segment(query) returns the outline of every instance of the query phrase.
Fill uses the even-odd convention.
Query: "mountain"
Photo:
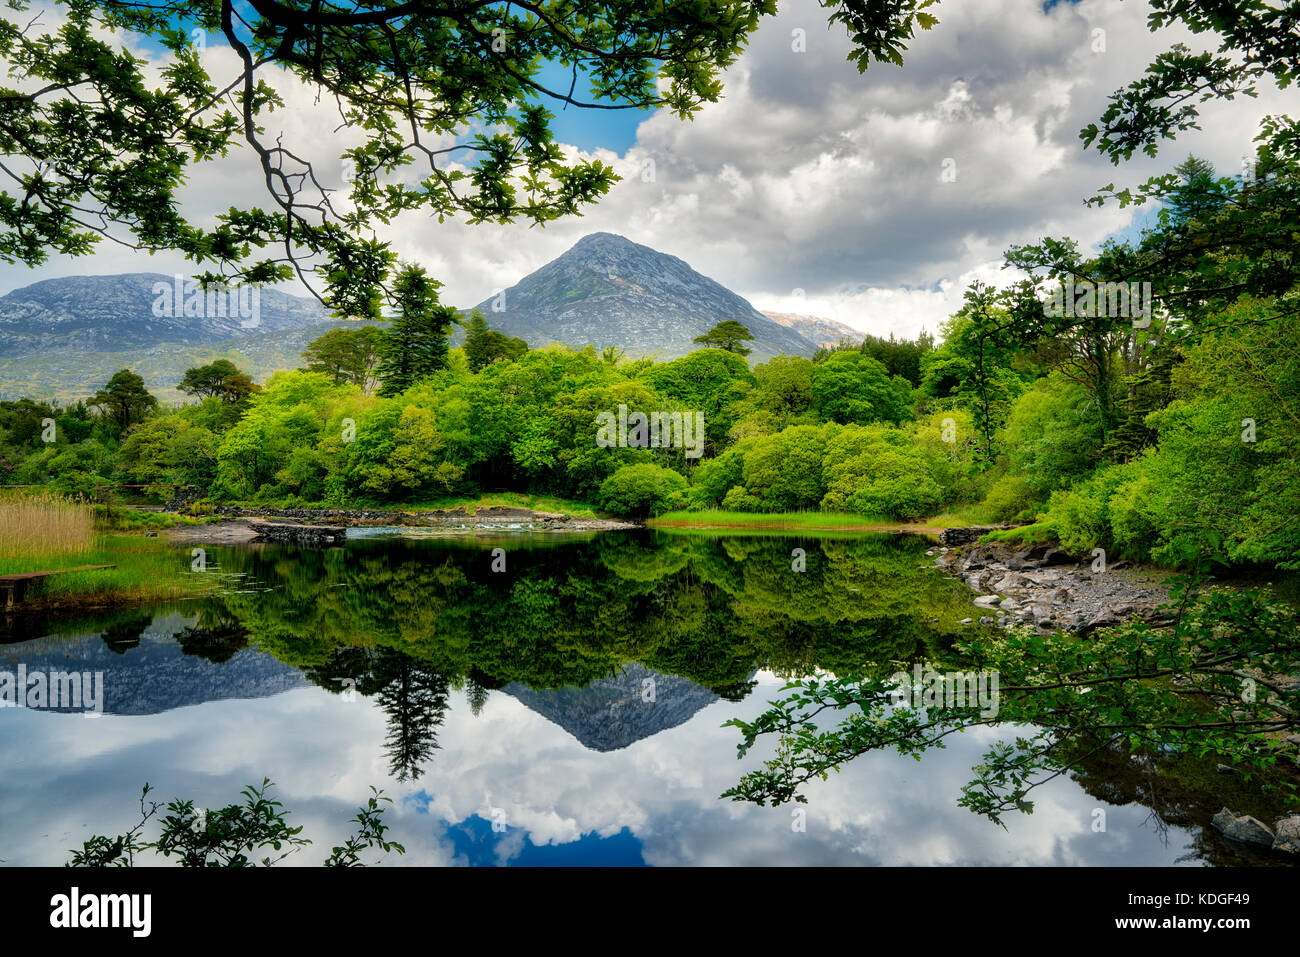
[[[327,312],[316,300],[267,289],[224,297],[224,301],[204,296],[192,285],[177,292],[175,277],[162,274],[139,273],[115,275],[67,277],[40,281],[0,297],[0,399],[26,397],[66,401],[88,396],[119,369],[130,368],[143,376],[149,390],[167,402],[184,398],[175,388],[186,369],[225,357],[263,382],[274,370],[298,367],[306,344],[342,322],[329,319]]]
[[[0,400],[24,397],[68,401],[87,397],[121,368],[129,368],[143,376],[148,390],[165,402],[194,401],[174,388],[187,369],[225,358],[252,375],[256,382],[265,382],[274,371],[301,367],[301,355],[307,344],[331,329],[355,324],[346,321],[327,320],[305,327],[274,332],[256,332],[204,346],[191,346],[170,342],[125,351],[92,351],[53,348],[41,354],[7,358],[0,350]]]
[[[748,301],[692,269],[686,262],[611,233],[593,233],[580,240],[568,251],[504,291],[504,297],[490,297],[477,305],[493,328],[525,340],[532,348],[556,341],[572,346],[621,347],[632,357],[656,353],[663,358],[679,357],[698,348],[692,340],[723,320],[738,320],[753,333],[751,361],[761,361],[778,354],[812,355],[816,344],[758,312]]]
[[[802,314],[764,312],[765,316],[777,323],[794,331],[819,346],[832,347],[846,339],[859,344],[864,338],[864,334],[842,323],[833,320]]]
[[[0,296],[0,399],[30,398],[69,401],[89,396],[122,367],[142,375],[149,390],[169,403],[186,399],[175,387],[187,369],[225,357],[263,383],[274,370],[301,367],[301,353],[309,342],[345,322],[332,319],[317,301],[271,289],[259,290],[255,310],[250,296],[222,303],[201,299],[195,288],[176,290],[175,277],[152,273],[50,278]],[[817,342],[757,311],[748,301],[694,270],[683,261],[609,233],[594,233],[505,291],[478,304],[491,326],[537,347],[556,341],[576,348],[618,346],[632,357],[651,354],[670,359],[696,350],[693,339],[725,319],[740,321],[753,333],[751,361],[762,361],[778,354],[812,355]],[[463,330],[455,329],[453,345],[463,340]]]
[[[254,648],[242,648],[220,664],[187,652],[182,643],[186,626],[197,622],[174,613],[145,620],[142,632],[131,628],[132,639],[113,645],[105,635],[91,633],[77,637],[45,638],[0,645],[0,671],[16,672],[18,664],[25,664],[28,672],[97,672],[102,673],[103,713],[119,715],[151,715],[215,700],[268,697],[309,684],[299,671]],[[51,708],[57,712],[78,709]]]
[[[251,336],[305,328],[328,320],[328,313],[318,302],[272,289],[245,290],[242,298],[235,292],[219,305],[216,294],[207,299],[191,285],[176,295],[176,278],[154,272],[116,275],[67,277],[40,281],[0,297],[0,356],[17,357],[61,350],[118,352],[168,343],[189,346],[204,346]]]
[[[683,724],[705,707],[719,699],[716,694],[684,678],[653,671],[631,661],[616,675],[594,681],[584,687],[567,687],[555,690],[535,690],[518,683],[507,684],[503,690],[532,710],[564,729],[588,749],[603,752],[618,750],[665,730]],[[648,686],[647,681],[653,681],[654,701],[647,701],[643,696]]]

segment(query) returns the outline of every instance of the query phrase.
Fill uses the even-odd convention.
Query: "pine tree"
[[[445,368],[447,364],[449,331],[458,316],[454,308],[439,304],[437,294],[440,283],[430,278],[422,267],[410,265],[400,270],[394,281],[393,296],[396,306],[391,326],[386,333],[378,376],[383,384],[379,394],[385,396],[397,395],[417,382]]]

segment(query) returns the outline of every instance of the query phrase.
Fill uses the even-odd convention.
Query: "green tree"
[[[390,327],[385,334],[382,357],[377,376],[383,384],[379,394],[387,396],[398,394],[417,382],[445,368],[447,363],[449,331],[456,320],[456,309],[438,304],[437,291],[440,283],[429,278],[422,267],[412,265],[404,268],[398,275],[394,285],[395,311]]]
[[[158,405],[157,399],[145,388],[143,377],[124,368],[113,375],[107,384],[91,397],[88,404],[99,409],[103,417],[108,421],[115,436],[121,436],[132,426],[144,420]]]
[[[368,394],[374,391],[385,342],[384,332],[375,326],[359,325],[358,327],[333,329],[309,343],[303,354],[308,371],[325,373],[335,384],[350,383],[360,386],[363,392]]]
[[[716,347],[738,355],[747,355],[752,351],[742,344],[747,341],[751,341],[755,338],[747,327],[735,320],[726,320],[719,323],[702,335],[695,337],[694,342],[710,348]]]
[[[202,398],[214,397],[231,404],[242,401],[261,388],[253,382],[250,375],[241,371],[229,360],[219,359],[207,365],[188,369],[177,387],[182,392]]]
[[[464,349],[471,372],[478,372],[493,362],[501,360],[517,361],[528,349],[526,342],[520,338],[507,336],[500,331],[491,329],[480,310],[474,309],[465,325],[466,333]]]
[[[823,419],[845,424],[865,424],[881,421],[897,423],[911,417],[911,390],[908,382],[900,377],[890,377],[882,363],[858,352],[837,352],[815,366],[812,377],[812,391],[814,408]]]
[[[685,478],[677,472],[648,463],[623,466],[613,473],[600,487],[599,500],[601,507],[615,515],[640,518],[664,513],[685,506],[687,485]]]

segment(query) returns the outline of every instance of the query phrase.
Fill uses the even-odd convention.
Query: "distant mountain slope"
[[[692,340],[722,320],[739,320],[754,334],[751,360],[762,360],[777,354],[811,355],[815,344],[758,312],[748,301],[694,270],[683,261],[608,232],[587,235],[565,253],[504,291],[504,311],[494,311],[493,297],[478,304],[491,326],[537,347],[555,341],[578,348],[590,343],[599,348],[618,346],[633,356],[657,353],[665,359],[680,356],[697,349]]]
[[[0,297],[0,358],[47,353],[52,348],[96,352],[120,352],[167,343],[191,346],[207,345],[245,337],[305,328],[328,320],[328,313],[317,301],[270,289],[257,290],[257,325],[251,325],[252,315],[185,315],[185,307],[194,297],[183,289],[177,305],[174,277],[155,273],[67,277],[40,281]],[[171,315],[154,315],[157,310]]]
[[[167,288],[174,289],[174,276],[150,273],[46,279],[0,297],[0,399],[28,398],[67,401],[89,396],[119,369],[130,368],[143,376],[149,390],[166,402],[185,398],[174,388],[188,368],[225,357],[263,383],[275,370],[301,367],[301,352],[310,341],[339,325],[317,301],[270,289],[260,290],[256,326],[236,315],[185,314],[172,293],[173,309],[154,309]],[[632,356],[655,354],[667,360],[698,349],[692,339],[728,318],[743,323],[755,335],[750,361],[762,361],[776,354],[812,355],[817,343],[757,311],[749,302],[675,258],[609,233],[594,233],[504,292],[504,311],[494,311],[495,296],[478,305],[493,328],[524,339],[533,348],[557,341],[575,348],[618,346]],[[455,329],[452,344],[463,342],[463,329]]]
[[[301,354],[309,342],[331,329],[355,325],[355,321],[329,320],[298,329],[260,333],[200,346],[167,343],[124,351],[89,351],[53,348],[41,354],[6,358],[0,351],[0,400],[27,397],[40,400],[55,399],[64,402],[89,396],[121,368],[129,368],[141,375],[150,391],[164,402],[193,401],[175,388],[187,369],[223,358],[251,374],[256,382],[264,383],[274,371],[302,367]]]
[[[305,344],[339,325],[317,301],[271,289],[259,289],[255,312],[251,295],[246,295],[242,317],[238,300],[226,302],[223,316],[205,302],[200,314],[185,315],[185,302],[193,302],[193,290],[175,295],[175,277],[151,272],[118,275],[69,277],[39,281],[0,297],[0,397],[69,400],[87,397],[123,367],[142,374],[149,389],[166,402],[185,398],[174,388],[188,368],[220,358],[230,359],[261,382],[278,369],[299,367]]]
[[[764,312],[765,316],[781,325],[794,331],[818,345],[828,347],[838,345],[840,341],[845,339],[859,344],[864,338],[864,334],[838,321],[802,314]]]

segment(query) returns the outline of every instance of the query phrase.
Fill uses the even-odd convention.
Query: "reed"
[[[91,504],[69,499],[50,490],[29,491],[28,490],[0,490],[0,559],[33,558],[44,556],[78,556],[90,552],[96,544],[93,522],[93,508]]]

